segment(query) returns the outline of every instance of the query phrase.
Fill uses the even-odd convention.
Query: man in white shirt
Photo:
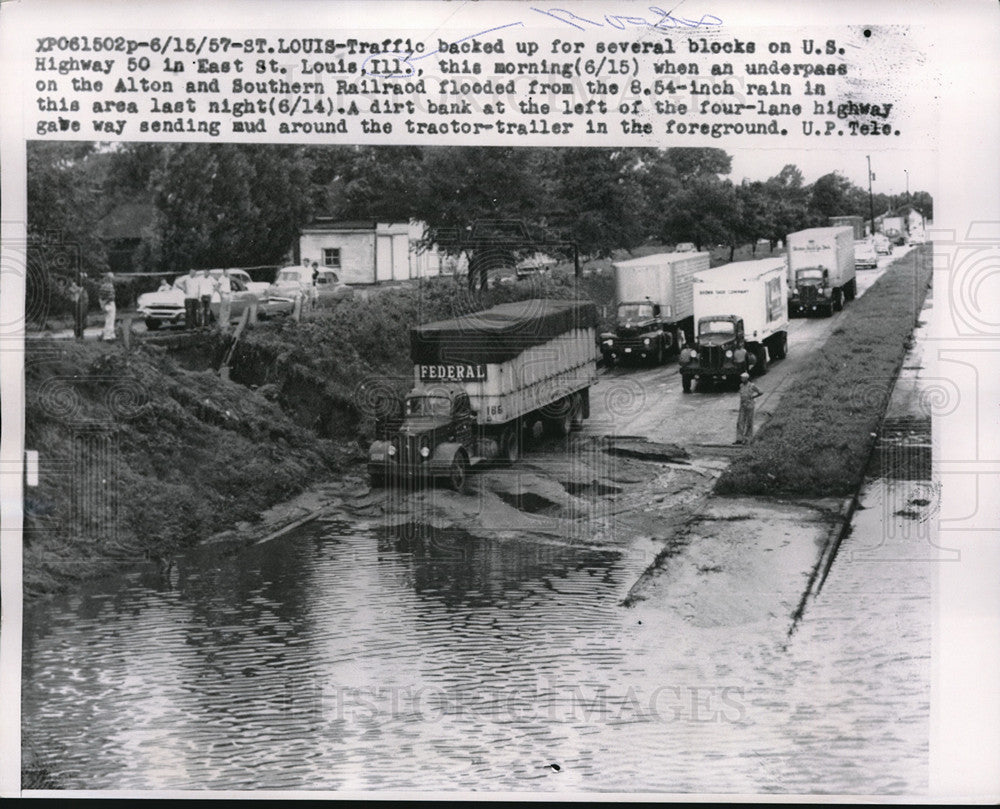
[[[228,269],[224,269],[217,281],[217,287],[220,297],[220,303],[219,326],[223,332],[228,330],[231,313],[231,299],[232,286],[229,275]]]
[[[198,284],[199,280],[196,274],[196,270],[191,269],[188,275],[182,278],[179,284],[183,289],[185,294],[184,307],[185,305],[185,326],[189,329],[195,328],[198,324],[199,294]]]

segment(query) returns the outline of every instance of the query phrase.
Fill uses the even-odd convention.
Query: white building
[[[350,284],[369,284],[422,278],[465,271],[465,257],[450,257],[433,248],[428,249],[418,246],[426,228],[423,222],[388,223],[369,221],[338,221],[331,218],[317,218],[314,222],[302,228],[299,240],[299,254],[302,261],[316,261],[319,266],[335,270],[343,282]]]

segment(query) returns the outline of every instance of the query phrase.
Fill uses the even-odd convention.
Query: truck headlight
[[[430,448],[425,445],[420,448],[420,453],[421,457],[425,458],[425,459],[429,457],[431,453]]]
[[[649,346],[651,344],[651,340],[649,338],[645,338],[643,341],[643,343],[645,346]]]
[[[725,355],[726,358],[732,358],[733,356],[733,351],[731,350],[726,350]]]
[[[603,345],[608,346],[609,346],[613,345],[613,340],[609,339],[607,339],[603,341]]]
[[[390,444],[386,450],[387,455],[391,457],[395,456],[397,452],[396,445]]]

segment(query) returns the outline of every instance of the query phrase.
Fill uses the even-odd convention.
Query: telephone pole
[[[910,201],[909,186],[908,170],[904,169],[904,173],[906,177],[906,204],[909,206]]]
[[[865,155],[868,162],[868,186],[871,234],[873,237],[875,233],[874,210],[872,188],[872,178],[873,176],[871,171],[870,156]]]

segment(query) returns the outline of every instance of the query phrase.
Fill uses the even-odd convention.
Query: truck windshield
[[[419,396],[417,397],[411,397],[406,400],[406,411],[407,415],[438,416],[449,416],[451,411],[451,402],[449,398],[441,396]]]
[[[712,335],[722,335],[731,336],[735,335],[735,325],[732,321],[726,320],[708,320],[702,321],[699,325],[699,334],[703,336]]]
[[[619,320],[627,320],[648,319],[653,317],[653,305],[649,303],[625,303],[618,306],[618,316]]]
[[[809,269],[800,270],[796,272],[796,280],[799,282],[822,282],[823,278],[823,270],[819,268],[811,268]]]

